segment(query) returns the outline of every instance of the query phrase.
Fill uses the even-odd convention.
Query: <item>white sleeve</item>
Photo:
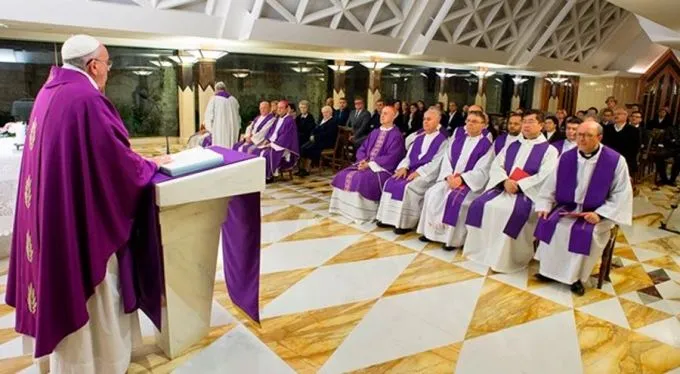
[[[372,171],[378,173],[376,172],[386,171],[385,169],[380,166],[380,165],[373,161],[370,161],[368,164],[369,167]]]
[[[538,173],[534,175],[518,181],[518,184],[524,194],[534,202],[538,197],[542,184],[551,173],[554,173],[557,165],[558,157],[558,153],[555,147],[549,146],[542,160]]]
[[[535,211],[538,212],[542,211],[545,212],[550,212],[554,206],[555,200],[555,196],[557,173],[555,169],[555,172],[549,175],[544,182],[534,202],[535,206]]]
[[[448,142],[442,142],[437,152],[431,161],[420,167],[415,171],[421,176],[427,176],[431,174],[439,172],[439,167],[442,161],[444,155],[447,148]]]
[[[624,158],[620,156],[608,197],[604,204],[595,210],[596,213],[619,224],[628,226],[632,225],[633,193],[627,165]]]
[[[508,177],[504,167],[506,156],[506,152],[508,147],[504,147],[501,151],[493,160],[489,169],[489,179],[486,187],[486,191],[492,188],[505,181]]]
[[[480,191],[484,189],[489,179],[489,171],[495,155],[493,147],[489,147],[487,153],[478,160],[472,170],[462,173],[461,176],[467,186],[473,191]]]

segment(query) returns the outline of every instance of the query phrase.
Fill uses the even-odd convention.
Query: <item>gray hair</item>
[[[226,87],[225,83],[220,81],[216,83],[215,88],[216,91],[226,91]]]
[[[321,108],[321,112],[327,111],[331,112],[332,115],[333,109],[332,107],[327,105],[328,106],[324,106]]]
[[[430,106],[427,111],[428,112],[432,112],[437,116],[441,118],[442,114],[442,111],[438,108],[435,106]]]
[[[308,100],[301,100],[298,105],[298,106],[302,105],[306,105],[308,108],[310,104]]]
[[[89,62],[97,57],[99,51],[99,47],[97,49],[89,54],[81,57],[73,58],[64,60],[63,63],[74,66],[84,71],[87,71],[87,66]]]

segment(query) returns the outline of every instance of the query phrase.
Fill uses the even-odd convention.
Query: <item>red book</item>
[[[508,179],[510,179],[517,182],[523,179],[532,176],[520,168],[516,167],[512,172]]]

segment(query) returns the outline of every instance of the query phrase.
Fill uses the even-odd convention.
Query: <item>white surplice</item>
[[[468,234],[464,246],[464,255],[474,261],[488,266],[496,272],[509,273],[524,269],[529,263],[534,254],[533,243],[537,217],[533,212],[516,239],[512,239],[503,232],[513,210],[517,195],[504,192],[485,204],[484,211],[480,228],[467,225]],[[520,190],[532,201],[536,201],[544,180],[554,171],[557,164],[557,151],[555,147],[549,146],[546,151],[537,174],[523,179],[518,182]],[[492,162],[489,174],[489,181],[486,188],[487,191],[503,183],[508,177],[504,167],[507,150],[506,146]],[[518,138],[521,144],[511,170],[518,168],[524,169],[525,164],[534,145],[540,144],[547,141],[543,134],[534,139]]]
[[[439,170],[439,165],[447,147],[448,141],[442,141],[437,152],[431,161],[413,171],[409,170],[409,174],[415,171],[420,175],[417,178],[407,184],[405,188],[402,201],[394,200],[391,193],[384,190],[383,191],[376,219],[383,223],[404,229],[411,229],[416,227],[421,213],[424,193],[435,181]],[[430,134],[424,134],[423,143],[418,158],[422,157],[428,152],[433,141],[440,133],[438,130]],[[396,170],[403,168],[409,168],[410,162],[410,157],[413,147],[410,147],[405,158],[401,161]]]
[[[568,246],[572,224],[576,222],[574,218],[564,217],[559,220],[553,237],[550,244],[540,242],[535,258],[540,261],[539,271],[542,275],[565,284],[572,284],[579,280],[586,282],[589,278],[594,267],[600,258],[610,236],[610,231],[615,223],[621,225],[632,225],[633,192],[628,172],[628,168],[624,158],[620,155],[612,183],[609,189],[609,194],[604,204],[594,211],[604,218],[594,228],[589,256],[568,252]],[[577,206],[574,212],[582,212],[582,205],[595,167],[601,153],[599,152],[588,160],[579,154],[577,161],[577,186],[575,192],[575,200]],[[555,203],[555,193],[557,182],[557,172],[550,175],[546,180],[535,203],[535,211],[551,211]]]
[[[516,135],[512,135],[508,134],[506,138],[505,142],[503,146],[499,152],[507,148],[508,146],[508,145],[517,140],[521,137],[521,134]],[[495,143],[494,141],[494,145],[495,147]],[[495,149],[493,146],[491,147]],[[498,141],[498,140],[499,139],[495,140]]]
[[[467,136],[456,165],[451,165],[451,149],[453,142],[451,140],[442,159],[437,181],[425,194],[424,203],[417,231],[430,240],[443,243],[447,246],[454,247],[459,247],[463,245],[467,232],[465,224],[465,220],[470,203],[478,196],[484,188],[489,178],[489,168],[494,156],[492,146],[485,155],[478,160],[474,168],[468,172],[464,171],[471,153],[484,135],[473,137]],[[456,226],[451,226],[442,222],[448,196],[452,191],[445,178],[458,172],[471,190],[463,201]]]
[[[244,136],[243,135],[244,140],[249,137],[252,144],[257,146],[263,143],[268,132],[271,127],[276,121],[277,117],[273,116],[267,120],[259,131],[256,130],[266,119],[267,115],[261,116],[255,121],[254,121],[246,128]],[[244,144],[237,150],[244,151],[244,148],[251,144]]]
[[[118,262],[114,254],[107,263],[107,272],[103,281],[95,289],[95,293],[87,300],[87,309],[89,316],[88,322],[75,332],[65,337],[56,347],[49,360],[50,372],[64,374],[118,374],[126,372],[130,364],[133,347],[141,346],[142,342],[141,331],[137,312],[126,314],[123,310],[123,304],[120,292]]]
[[[578,145],[574,142],[572,142],[567,139],[565,139],[562,145],[562,149],[561,150],[560,155],[576,147]]]
[[[212,141],[213,145],[218,145],[231,149],[234,144],[238,141],[238,137],[240,132],[241,120],[239,112],[239,104],[237,99],[233,96],[226,98],[215,95],[210,100],[206,108],[205,115],[205,126],[207,130],[211,132],[213,136]]]

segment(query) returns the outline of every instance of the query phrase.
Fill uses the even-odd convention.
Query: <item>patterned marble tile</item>
[[[309,211],[298,206],[290,206],[288,207],[277,211],[262,217],[262,223],[268,222],[285,221],[291,220],[310,219],[319,218],[319,216]]]
[[[612,298],[614,296],[600,290],[596,288],[586,288],[586,293],[582,296],[573,295],[573,306],[576,308],[594,303]]]
[[[610,276],[611,279],[617,294],[622,294],[637,290],[643,289],[654,285],[652,280],[641,265],[635,265],[631,266],[615,269],[611,269]]]
[[[487,278],[478,301],[476,308],[465,339],[468,339],[487,334],[555,314],[568,309],[564,306],[524,291]]]
[[[462,342],[407,356],[350,372],[354,374],[369,374],[374,373],[397,374],[436,374],[440,373],[442,374],[454,372],[463,342]]]
[[[353,262],[385,257],[408,254],[412,254],[413,250],[393,242],[390,242],[369,234],[364,236],[357,242],[349,246],[329,260],[325,265],[329,265],[349,262]]]
[[[680,266],[671,256],[665,255],[667,256],[658,257],[654,259],[650,260],[644,261],[644,263],[677,272],[680,272]]]
[[[257,336],[292,367],[297,371],[299,367],[304,370],[315,369],[321,367],[345,338],[363,318],[373,305],[375,300],[349,304],[262,320],[262,329],[255,332]]]
[[[416,258],[401,274],[393,284],[388,288],[383,297],[444,285],[481,277],[479,274],[470,271],[423,254],[419,254]]]
[[[676,348],[635,332],[623,328],[581,312],[575,310],[576,323],[584,373],[662,373],[677,368],[680,364],[680,349]]]
[[[361,234],[362,231],[326,218],[317,224],[303,229],[281,240],[282,242],[304,240],[311,239],[324,238],[342,235],[354,235]]]
[[[672,317],[671,315],[625,299],[618,299],[628,320],[629,324],[632,329],[637,329],[662,320]]]
[[[22,370],[27,368],[33,364],[33,358],[31,354],[27,355],[21,356],[5,359],[0,360],[0,374],[12,374],[20,372]]]
[[[643,242],[635,245],[641,248],[648,249],[670,255],[675,256],[680,256],[680,236],[669,236],[662,238],[654,240]]]
[[[625,246],[621,247],[618,247],[614,249],[613,256],[626,258],[627,259],[635,261],[639,261],[635,254],[634,250],[631,247]],[[599,269],[599,267],[595,267],[595,269]]]

